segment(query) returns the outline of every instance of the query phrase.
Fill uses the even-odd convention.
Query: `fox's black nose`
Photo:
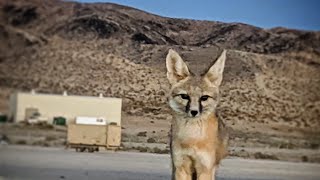
[[[191,110],[190,112],[193,117],[195,117],[198,113],[199,112],[195,110]]]

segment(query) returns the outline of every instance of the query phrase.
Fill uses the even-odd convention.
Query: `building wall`
[[[16,114],[17,97],[17,93],[14,93],[10,95],[9,104],[9,112],[8,117],[10,121],[13,120],[15,120],[15,118],[14,118]]]
[[[115,122],[119,125],[121,125],[121,112],[122,100],[119,98],[94,97],[82,96],[69,96],[57,95],[43,94],[21,93],[16,93],[16,111],[13,119],[17,122],[25,120],[25,112],[27,108],[37,108],[42,116],[48,118],[49,123],[52,123],[53,117],[60,116],[67,118],[68,122],[74,121],[77,116],[98,117],[103,117],[109,122]]]

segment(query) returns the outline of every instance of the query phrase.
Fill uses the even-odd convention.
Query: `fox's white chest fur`
[[[177,126],[179,127],[177,130],[176,134],[177,138],[183,141],[183,140],[198,139],[203,139],[205,136],[205,132],[206,130],[204,126],[203,127],[203,122],[200,120],[194,120],[193,122],[183,121],[179,122]]]
[[[184,162],[186,157],[187,157],[193,160],[196,160],[200,165],[205,167],[208,168],[212,167],[214,160],[211,152],[200,150],[194,147],[186,148],[178,148],[172,147],[176,150],[173,151],[173,157],[176,166],[181,166]]]
[[[173,146],[174,152],[173,150],[173,155],[174,159],[177,164],[183,163],[185,157],[186,158],[187,157],[197,161],[202,166],[204,166],[208,168],[212,166],[214,162],[213,155],[212,157],[213,152],[209,152],[204,149],[200,149],[196,146],[186,147],[181,147],[180,144],[186,143],[190,143],[191,140],[195,143],[204,139],[207,137],[207,128],[206,121],[203,121],[199,119],[197,121],[196,119],[191,121],[186,121],[180,120],[177,124],[178,128],[176,130],[175,136],[175,140],[179,141],[179,144],[174,144]]]

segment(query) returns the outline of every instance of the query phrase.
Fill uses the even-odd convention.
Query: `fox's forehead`
[[[173,94],[192,94],[196,95],[209,94],[215,93],[218,89],[217,87],[213,87],[206,83],[206,81],[204,81],[202,77],[194,77],[196,76],[188,78],[189,79],[184,82],[173,88],[172,91]]]

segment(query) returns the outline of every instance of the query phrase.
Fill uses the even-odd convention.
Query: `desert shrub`
[[[46,136],[45,139],[47,141],[53,141],[57,139],[57,137],[55,136]]]
[[[139,152],[148,152],[148,149],[150,148],[139,146],[136,148]]]
[[[50,144],[46,142],[45,142],[41,145],[44,147],[50,147]]]
[[[10,140],[6,134],[2,134],[1,136],[0,134],[0,141],[4,141],[8,143],[10,143]]]
[[[291,143],[281,143],[279,146],[280,149],[294,149],[294,145]]]
[[[140,132],[136,135],[138,136],[145,137],[147,136],[147,131],[142,131],[144,132]]]
[[[139,142],[139,137],[138,136],[125,133],[122,133],[122,141],[125,142]]]
[[[26,140],[25,140],[19,139],[21,140],[16,141],[16,144],[22,145],[26,145],[27,144]]]
[[[148,138],[147,141],[147,143],[155,143],[157,141],[153,138]]]
[[[154,147],[152,151],[153,153],[162,154],[168,154],[169,153],[169,149],[163,149],[163,150],[157,147]]]
[[[254,157],[257,159],[268,159],[275,160],[279,160],[279,158],[274,155],[272,155],[264,154],[260,152],[256,152],[255,154],[254,152]]]
[[[319,149],[319,144],[313,143],[311,143],[310,146],[311,149]]]
[[[46,123],[48,122],[40,122],[36,125],[41,129],[45,129],[46,130],[52,129],[55,127],[51,124]]]
[[[309,160],[307,156],[302,156],[301,158],[302,162],[308,162]]]

